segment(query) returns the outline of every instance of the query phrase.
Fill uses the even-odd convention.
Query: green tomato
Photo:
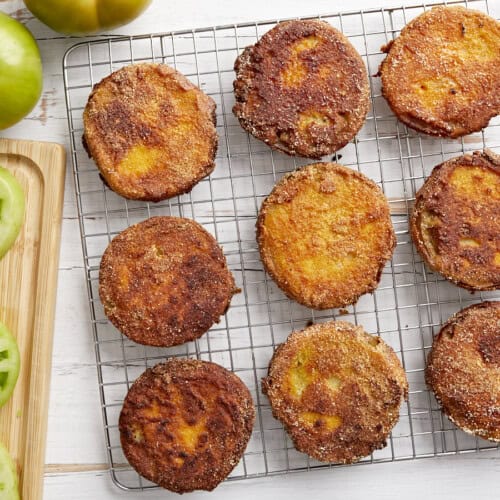
[[[152,0],[25,0],[25,4],[34,15],[54,30],[66,34],[86,34],[123,25],[131,21],[139,15]]]
[[[42,90],[42,67],[39,49],[31,33],[20,23],[7,15],[0,12],[0,130],[10,127],[19,121],[31,111],[38,101]]]
[[[10,332],[4,324],[0,322],[0,408],[4,405],[10,397],[16,384],[18,378],[20,367],[20,355],[16,341]],[[2,498],[0,494],[0,499]]]
[[[0,260],[14,243],[19,233],[23,223],[25,207],[25,201],[23,189],[15,177],[6,169],[0,166]]]
[[[15,466],[7,450],[4,445],[0,442],[0,500],[19,500],[20,498],[18,487],[18,479]]]

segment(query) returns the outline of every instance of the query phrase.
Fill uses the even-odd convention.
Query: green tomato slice
[[[4,324],[0,322],[0,408],[7,402],[13,391],[18,378],[20,367],[20,357],[18,347],[16,341],[10,332]],[[0,494],[0,500],[4,500],[3,499]]]
[[[0,257],[1,259],[14,243],[19,233],[23,223],[24,218],[25,202],[23,189],[15,177],[6,169],[0,166]]]
[[[20,500],[20,497],[18,487],[18,478],[14,464],[6,448],[0,443],[0,500]]]

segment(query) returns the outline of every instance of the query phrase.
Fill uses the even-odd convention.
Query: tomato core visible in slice
[[[6,448],[0,443],[0,500],[19,500],[20,498],[18,488],[18,478],[14,464]]]
[[[5,168],[0,166],[0,257],[1,259],[14,243],[19,233],[24,220],[25,202],[23,190],[19,182],[10,171]]]
[[[0,322],[0,408],[4,405],[10,397],[16,384],[18,378],[20,366],[20,357],[18,347],[16,341],[10,332],[4,324]],[[2,500],[4,499],[0,496]]]

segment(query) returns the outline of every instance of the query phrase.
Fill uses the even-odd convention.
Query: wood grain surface
[[[130,499],[144,500],[174,498],[168,492],[158,491],[141,494],[129,494],[114,487],[106,470],[106,453],[85,282],[78,221],[72,176],[67,174],[66,179],[57,298],[47,441],[45,487],[44,499],[49,500],[107,500]],[[213,498],[270,499],[310,498],[325,499],[346,498],[350,500],[373,498],[414,500],[429,499],[442,499],[496,498],[500,471],[500,455],[497,451],[449,457],[364,466],[264,478],[223,484],[213,494],[195,493],[189,495],[189,499]],[[154,0],[149,9],[135,22],[106,34],[143,34],[224,24],[309,15],[331,12],[417,4],[420,0],[387,0],[377,3],[372,0],[352,0],[348,3],[337,0],[273,0],[254,0],[247,2],[228,0]],[[83,39],[63,36],[50,30],[31,15],[21,0],[0,0],[0,11],[10,14],[25,24],[38,40],[44,67],[44,87],[42,97],[37,106],[27,118],[14,127],[0,132],[0,137],[60,142],[70,149],[62,76],[62,58],[67,49]],[[500,1],[490,0],[491,13],[500,17]]]
[[[52,362],[52,346],[63,198],[65,170],[65,151],[61,145],[48,143],[0,139],[0,164],[9,170],[19,181],[23,188],[26,202],[25,220],[19,236],[14,245],[0,262],[0,301],[1,319],[16,337],[21,357],[21,372],[12,397],[0,411],[0,440],[7,446],[18,468],[22,498],[40,500],[42,496],[51,366]]]

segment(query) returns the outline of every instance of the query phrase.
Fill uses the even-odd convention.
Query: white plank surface
[[[60,266],[46,463],[45,498],[49,500],[78,499],[163,498],[170,496],[165,492],[128,494],[113,487],[107,473],[102,470],[106,461],[94,356],[90,328],[72,176],[68,175],[67,180]],[[268,478],[224,484],[211,496],[223,499],[240,496],[246,498],[300,498],[305,497],[363,499],[368,497],[393,499],[449,498],[498,498],[500,455],[497,451],[461,456],[368,466],[339,468],[335,470]],[[380,3],[370,0],[353,0],[346,2],[331,0],[311,0],[307,2],[292,0],[258,0],[246,1],[224,0],[153,0],[153,4],[145,14],[131,24],[113,33],[138,34],[247,21],[378,7]],[[24,23],[39,40],[44,66],[44,89],[42,99],[29,117],[11,129],[0,132],[2,137],[55,141],[69,146],[61,67],[63,53],[78,40],[60,36],[44,26],[31,16],[20,0],[0,0],[0,10],[14,16]],[[414,5],[417,0],[385,0],[384,6]],[[189,498],[203,498],[206,494],[194,493]]]

